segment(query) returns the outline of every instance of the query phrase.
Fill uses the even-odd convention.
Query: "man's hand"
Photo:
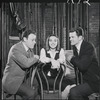
[[[34,55],[34,58],[38,59],[36,60],[38,61],[39,60],[39,56],[38,55]]]
[[[67,57],[66,55],[66,60],[70,61],[72,59],[73,55],[68,55]]]

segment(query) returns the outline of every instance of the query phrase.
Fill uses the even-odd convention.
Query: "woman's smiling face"
[[[58,40],[57,37],[53,36],[52,35],[49,39],[49,44],[50,48],[55,49],[56,48],[58,44]]]

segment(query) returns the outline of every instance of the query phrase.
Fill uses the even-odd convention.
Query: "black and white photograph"
[[[1,87],[0,92],[1,96],[1,100],[100,100],[100,41],[100,1],[82,0],[78,0],[52,1],[51,2],[47,1],[39,2],[40,1],[28,1],[18,2],[10,1],[4,2],[2,1],[0,5],[0,47],[0,58],[1,68],[0,66],[1,72],[0,77]]]

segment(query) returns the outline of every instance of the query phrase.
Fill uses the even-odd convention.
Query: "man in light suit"
[[[28,99],[26,100],[33,99],[36,97],[37,93],[36,89],[31,87],[26,83],[24,81],[27,70],[32,67],[32,65],[38,62],[39,58],[39,56],[34,54],[32,51],[34,47],[34,46],[36,43],[36,37],[35,32],[33,32],[30,30],[26,30],[22,35],[22,41],[21,41],[18,43],[12,46],[9,52],[8,57],[7,63],[5,68],[4,71],[2,81],[3,90],[7,93],[10,94],[15,94],[19,95],[24,99]],[[35,68],[32,69],[35,70]],[[29,51],[31,52],[28,52]]]
[[[78,77],[79,75],[78,79],[79,77],[78,83],[80,83],[76,86],[72,88],[71,88],[69,96],[69,100],[89,100],[88,96],[93,93],[95,92],[99,92],[100,84],[100,67],[98,65],[97,56],[96,58],[95,50],[94,46],[90,43],[84,40],[84,32],[82,28],[80,27],[75,30],[71,31],[69,34],[70,41],[72,46],[73,46],[73,50],[74,56],[69,57],[69,61],[74,65],[75,71],[76,69],[78,73],[79,71]],[[79,78],[80,77],[82,78]]]

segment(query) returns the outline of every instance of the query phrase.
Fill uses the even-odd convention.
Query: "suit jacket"
[[[31,66],[35,63],[37,62],[36,58],[34,58],[34,56],[30,58],[29,57],[29,56],[22,43],[23,42],[20,42],[12,46],[9,52],[8,57],[7,63],[5,68],[4,71],[2,81],[3,90],[8,93],[11,94],[15,94],[22,83],[25,77],[26,69],[30,68],[30,66]]]
[[[75,46],[73,46],[74,57],[71,59],[71,63],[75,66],[73,67],[80,69],[78,70],[82,73],[83,81],[83,82],[87,82],[91,87],[94,91],[98,91],[100,86],[100,67],[98,66],[98,62],[96,57],[95,50],[92,44],[88,42],[84,41],[83,41],[81,45],[79,56],[78,54]]]

